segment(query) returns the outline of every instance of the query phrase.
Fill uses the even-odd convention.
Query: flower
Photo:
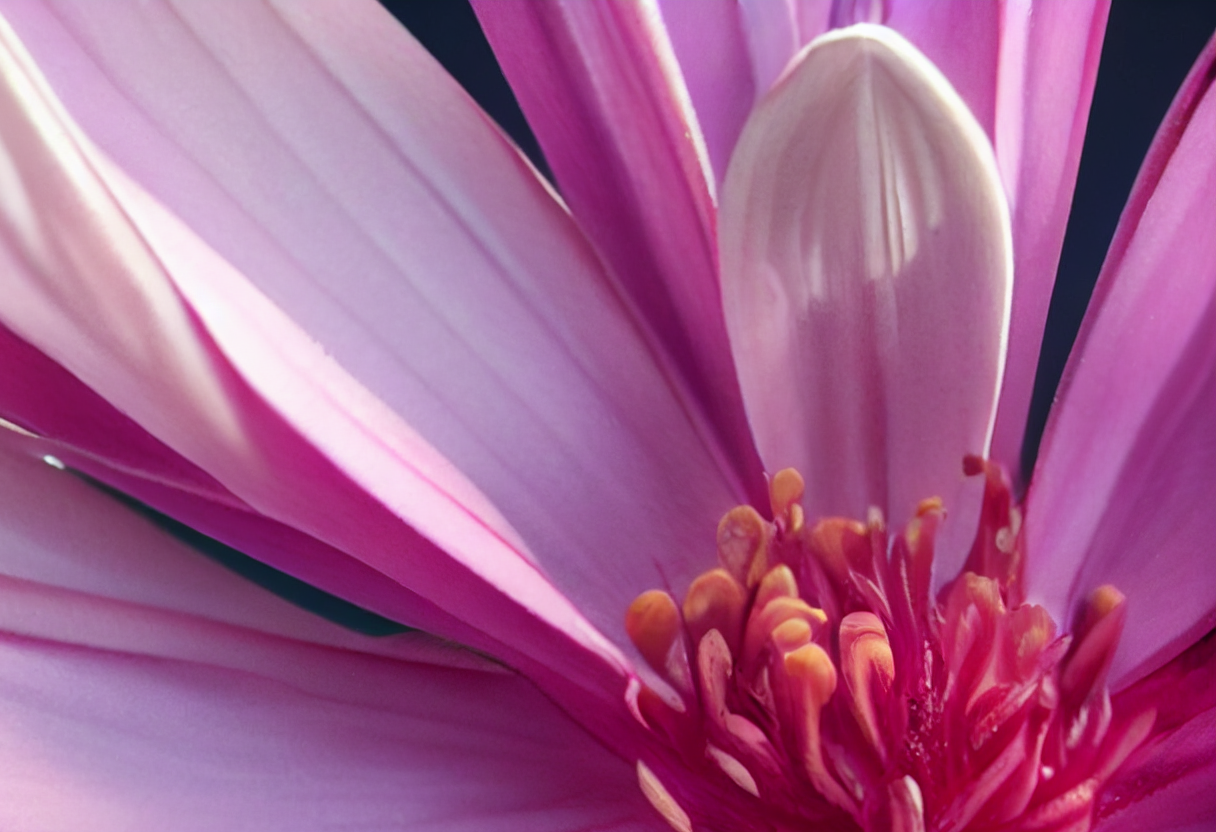
[[[732,364],[716,290],[714,189],[742,119],[737,96],[715,94],[715,66],[696,68],[671,14],[672,50],[646,6],[484,6],[483,16],[580,226],[428,58],[370,7],[311,4],[52,6],[6,2],[2,60],[4,419],[21,429],[4,438],[4,581],[5,821],[23,828],[415,826],[626,828],[658,823],[632,778],[655,742],[624,705],[633,669],[619,617],[634,594],[665,578],[679,588],[706,566],[702,541],[724,509],[765,496]],[[1027,584],[1059,615],[1101,575],[1128,593],[1128,628],[1111,676],[1122,696],[1151,701],[1165,680],[1187,688],[1102,810],[1111,829],[1147,811],[1186,821],[1185,801],[1210,775],[1210,703],[1204,697],[1212,592],[1199,581],[1167,608],[1150,585],[1177,587],[1210,533],[1210,432],[1212,252],[1210,48],[1155,147],[1115,246],[1027,499]],[[1015,287],[1008,370],[991,455],[1008,461],[1019,436],[1046,291],[1069,199],[1054,183],[1072,180],[1097,49],[1056,49],[1061,33],[1100,31],[1102,10],[1053,4],[1037,11],[1053,23],[1019,28],[1017,13],[986,28],[991,75],[955,71],[933,15],[890,16],[959,86],[970,108],[988,113],[1004,190],[1011,196]],[[338,595],[494,656],[533,682],[418,633],[380,641],[353,636],[280,604],[203,562],[72,478],[36,462],[44,454]],[[773,50],[758,19],[747,77],[764,85],[794,52]],[[750,420],[765,455],[791,422],[780,412],[762,427]],[[694,108],[705,129],[702,155],[688,116]],[[686,99],[673,79],[677,60],[689,79]]]

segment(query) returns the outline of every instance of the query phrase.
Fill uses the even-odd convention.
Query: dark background
[[[1076,190],[1049,315],[1030,416],[1023,463],[1027,471],[1032,466],[1049,406],[1121,211],[1148,146],[1179,85],[1216,26],[1216,0],[1123,0],[1114,2],[1110,16]],[[406,26],[544,171],[548,168],[465,0],[380,0]]]

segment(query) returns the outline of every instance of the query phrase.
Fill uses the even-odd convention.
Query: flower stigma
[[[637,711],[664,751],[639,767],[647,795],[674,828],[799,830],[1073,832],[1089,830],[1099,789],[1149,734],[1155,711],[1113,715],[1106,677],[1126,618],[1124,597],[1107,585],[1090,594],[1068,634],[1061,633],[1046,610],[1023,599],[1020,514],[1003,469],[987,460],[969,456],[964,472],[985,478],[978,530],[963,570],[934,595],[930,584],[936,539],[946,513],[940,499],[925,500],[901,532],[890,534],[877,508],[863,521],[831,517],[808,523],[801,505],[803,479],[790,468],[770,478],[771,522],[750,506],[735,507],[724,516],[717,531],[718,566],[694,579],[681,604],[661,589],[640,594],[626,613],[626,631],[645,660],[672,689],[674,696],[642,684],[636,695]]]

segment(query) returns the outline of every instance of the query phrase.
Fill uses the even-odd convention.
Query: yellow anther
[[[752,506],[742,505],[730,510],[720,521],[717,532],[717,544],[719,560],[723,567],[741,583],[747,586],[754,586],[767,569],[767,545],[769,534],[769,525]]]
[[[798,711],[799,732],[803,767],[812,784],[829,801],[850,812],[856,809],[855,803],[827,769],[824,759],[820,728],[820,714],[834,692],[837,684],[836,671],[828,655],[819,645],[812,643],[784,655],[783,666],[796,699],[792,704]]]
[[[804,622],[812,632],[812,637],[826,625],[827,617],[823,610],[812,607],[804,601],[798,598],[780,596],[772,600],[761,609],[754,607],[747,623],[743,652],[743,664],[749,665],[758,658],[771,634],[785,622],[796,619]]]
[[[756,593],[753,603],[753,609],[762,609],[773,599],[779,597],[798,597],[798,589],[795,577],[791,569],[782,563],[771,569],[762,579]]]
[[[1078,702],[1105,684],[1105,678],[1121,635],[1126,615],[1125,597],[1113,587],[1106,585],[1092,591],[1077,618],[1078,624],[1073,630],[1074,641],[1065,659],[1060,681],[1061,692],[1068,698]]]
[[[716,629],[721,633],[732,653],[737,655],[742,635],[746,598],[745,590],[726,570],[718,568],[702,574],[691,585],[683,603],[683,616],[693,644],[697,645],[709,630]]]
[[[884,708],[894,677],[894,660],[886,631],[879,617],[869,612],[855,612],[845,616],[840,625],[841,670],[851,697],[854,715],[868,742],[885,758],[887,751],[880,729],[880,711]]]
[[[813,705],[817,715],[818,709],[828,702],[835,691],[837,684],[837,673],[826,651],[817,644],[811,643],[803,646],[785,655],[783,661],[786,673],[790,678],[798,683],[806,698],[806,703]]]
[[[779,523],[784,522],[785,531],[790,534],[796,534],[802,527],[804,514],[799,504],[804,494],[805,484],[801,475],[794,468],[788,468],[775,473],[770,483],[770,498],[773,515]]]
[[[811,627],[805,620],[795,618],[786,620],[773,629],[770,637],[775,648],[782,654],[791,652],[811,642],[814,634]]]
[[[847,583],[850,570],[855,569],[868,573],[868,561],[871,557],[871,547],[869,531],[864,524],[845,518],[826,518],[813,525],[807,539],[808,547],[832,579],[841,584]]]
[[[1011,640],[1012,654],[1009,658],[1012,663],[1011,672],[1020,680],[1029,678],[1036,671],[1042,651],[1056,638],[1056,626],[1050,615],[1043,607],[1036,605],[1024,604],[1011,611],[1008,621]]]
[[[1087,598],[1074,635],[1081,636],[1087,633],[1100,621],[1123,604],[1126,597],[1114,587],[1110,585],[1102,585],[1091,592]]]
[[[915,514],[918,516],[923,516],[930,513],[941,513],[944,509],[944,503],[941,497],[933,497],[922,500],[918,503]]]
[[[666,592],[659,590],[650,590],[639,595],[628,608],[625,620],[626,631],[630,639],[650,666],[661,674],[667,675],[670,650],[680,633],[681,617],[675,601]]]

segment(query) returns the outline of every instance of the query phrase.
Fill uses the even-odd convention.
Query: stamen
[[[693,643],[697,645],[709,630],[717,630],[724,638],[734,654],[738,653],[741,638],[746,599],[743,589],[725,569],[715,569],[698,577],[691,586],[683,604],[684,619]]]
[[[881,734],[879,713],[885,714],[894,677],[894,659],[885,629],[877,616],[868,612],[856,612],[845,616],[840,625],[840,642],[841,666],[852,701],[854,714],[867,740],[885,762],[888,750]]]
[[[687,812],[683,810],[649,767],[643,761],[637,760],[637,770],[639,785],[642,792],[651,804],[676,832],[692,832],[691,820]]]
[[[628,636],[650,666],[662,674],[666,671],[671,648],[679,637],[682,623],[679,609],[669,594],[660,590],[650,590],[637,597],[627,611],[625,625]]]
[[[750,587],[756,583],[767,569],[766,561],[767,525],[757,511],[749,506],[739,506],[727,513],[720,522],[717,533],[718,554],[720,563],[738,582]]]
[[[688,777],[708,777],[712,782],[680,793],[718,796],[732,803],[725,815],[697,806],[697,817],[718,818],[713,829],[805,828],[956,832],[998,829],[1002,832],[1088,830],[1096,793],[1130,755],[1151,736],[1158,718],[1150,703],[1116,714],[1104,683],[1126,618],[1124,597],[1108,586],[1094,591],[1077,615],[1071,636],[1061,636],[1046,610],[1021,601],[1020,513],[1003,470],[984,459],[968,458],[966,470],[985,477],[980,523],[965,569],[934,597],[930,585],[935,542],[947,513],[939,498],[924,499],[904,529],[889,535],[881,512],[873,508],[864,521],[829,517],[807,524],[799,504],[805,484],[794,470],[781,471],[770,480],[771,523],[749,506],[733,508],[718,525],[717,546],[720,565],[695,578],[681,604],[663,591],[644,592],[627,610],[626,631],[646,661],[673,685],[675,701],[642,686],[633,699],[644,722],[688,765]],[[689,816],[641,762],[638,779],[651,802],[675,829],[690,829]]]

